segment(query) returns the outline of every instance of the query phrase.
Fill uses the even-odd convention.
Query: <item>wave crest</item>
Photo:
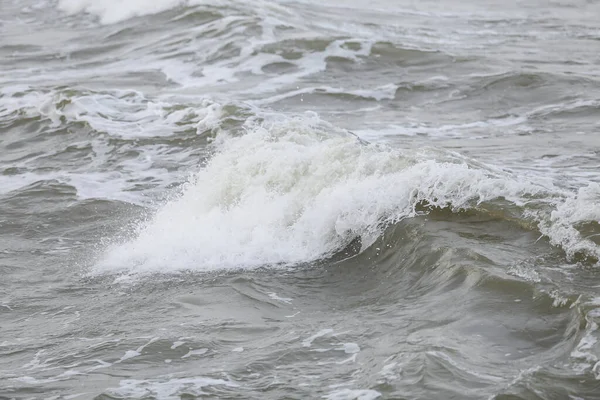
[[[246,123],[246,134],[237,137],[223,134],[216,138],[217,153],[186,185],[181,194],[162,208],[147,224],[141,226],[134,239],[110,249],[96,267],[98,271],[127,270],[134,273],[247,268],[278,264],[286,265],[309,262],[333,255],[359,237],[364,248],[369,246],[388,225],[423,212],[423,203],[428,208],[468,209],[497,200],[507,201],[524,216],[534,202],[540,230],[568,252],[585,251],[596,256],[599,248],[592,242],[582,238],[573,225],[578,220],[597,216],[598,208],[591,214],[569,214],[570,202],[581,201],[592,207],[582,195],[562,200],[558,194],[553,197],[545,188],[494,170],[471,166],[463,161],[441,161],[424,153],[412,153],[366,143],[347,133],[338,131],[322,122],[314,115],[301,118],[273,117],[262,122],[250,121]]]

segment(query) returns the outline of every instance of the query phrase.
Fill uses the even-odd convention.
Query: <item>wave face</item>
[[[329,257],[342,250],[353,240],[360,239],[363,250],[371,245],[387,227],[404,219],[420,215],[431,209],[467,210],[494,209],[517,222],[539,230],[571,256],[579,252],[596,259],[600,252],[597,244],[582,237],[576,227],[579,222],[592,221],[600,216],[599,185],[594,185],[581,189],[578,194],[562,198],[560,192],[484,166],[471,166],[464,160],[452,159],[452,154],[402,151],[367,143],[348,133],[340,131],[312,116],[289,118],[272,116],[264,122],[249,121],[242,136],[217,136],[216,153],[185,186],[181,194],[161,208],[149,221],[141,226],[137,237],[110,250],[97,268],[104,271],[127,270],[136,272],[202,271],[220,269],[239,269],[265,266],[302,264]]]
[[[0,17],[0,398],[74,399],[318,399],[341,400],[409,399],[526,400],[598,399],[600,375],[600,137],[597,133],[600,104],[598,2],[579,0],[508,2],[504,1],[306,0],[1,0]]]

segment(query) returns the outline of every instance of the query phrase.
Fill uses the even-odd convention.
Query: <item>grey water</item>
[[[591,0],[523,1],[261,0],[253,2],[234,0],[0,0],[0,399],[424,399],[600,399],[600,3]]]

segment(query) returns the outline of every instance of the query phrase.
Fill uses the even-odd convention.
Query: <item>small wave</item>
[[[27,126],[26,133],[6,136],[4,144],[8,148],[24,148],[26,152],[14,154],[0,171],[0,194],[15,191],[29,192],[31,184],[54,181],[76,188],[78,199],[101,198],[144,204],[152,203],[153,186],[157,189],[155,193],[163,193],[166,186],[179,184],[187,178],[188,171],[207,155],[206,144],[224,127],[228,129],[240,127],[249,112],[246,107],[231,103],[219,104],[206,99],[199,99],[197,103],[182,103],[169,97],[150,98],[134,90],[113,90],[97,91],[79,88],[60,88],[35,90],[27,86],[14,85],[0,89],[0,129],[23,131],[23,126]],[[63,162],[57,170],[55,160]]]
[[[386,226],[423,213],[432,208],[471,209],[495,201],[506,201],[522,210],[521,218],[529,218],[539,223],[540,231],[572,256],[581,251],[596,258],[600,252],[594,243],[581,237],[574,224],[586,218],[596,218],[600,210],[588,195],[595,196],[593,187],[569,197],[501,172],[469,165],[462,160],[444,161],[423,153],[410,153],[365,143],[324,123],[315,115],[293,118],[272,116],[261,123],[247,121],[245,134],[237,137],[223,134],[217,137],[217,154],[186,184],[182,194],[167,204],[127,242],[110,248],[94,269],[98,272],[126,271],[134,273],[173,272],[184,270],[205,271],[219,269],[253,268],[268,265],[290,265],[309,262],[333,255],[360,237],[363,250],[375,241]],[[569,213],[573,202],[584,203],[587,212]]]
[[[147,98],[139,92],[132,90],[99,92],[87,90],[66,90],[56,89],[48,91],[39,91],[26,88],[8,89],[0,92],[0,117],[11,123],[18,123],[28,119],[41,119],[50,121],[52,126],[58,126],[70,122],[82,122],[88,124],[97,132],[102,132],[117,137],[130,138],[170,136],[176,131],[194,130],[200,133],[218,128],[218,122],[222,114],[220,105],[208,100],[200,101],[199,107],[185,106],[165,100]]]

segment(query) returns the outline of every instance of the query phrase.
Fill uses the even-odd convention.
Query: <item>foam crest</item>
[[[180,131],[195,130],[199,133],[218,129],[222,115],[222,105],[206,99],[200,100],[198,104],[189,105],[180,103],[168,98],[162,99],[149,99],[139,92],[132,90],[116,90],[100,92],[85,90],[78,91],[70,90],[57,90],[42,92],[18,87],[12,90],[0,91],[0,116],[9,121],[25,117],[30,118],[41,117],[51,122],[52,127],[57,127],[67,122],[85,122],[96,131],[127,139],[168,136]]]
[[[112,24],[124,21],[132,18],[156,14],[170,10],[179,8],[199,6],[203,5],[218,6],[244,5],[251,4],[253,8],[265,7],[272,9],[281,9],[281,6],[262,0],[257,0],[251,3],[241,1],[233,0],[154,0],[150,2],[145,0],[105,0],[101,1],[87,0],[58,0],[58,7],[61,11],[72,15],[82,13],[86,13],[98,17],[101,24]]]
[[[59,0],[58,7],[63,11],[70,14],[75,14],[83,12],[95,15],[99,17],[102,24],[109,24],[119,22],[134,17],[154,14],[191,3],[189,0],[154,0],[150,2],[143,0],[129,0],[125,1],[113,0],[93,1],[95,0]]]
[[[539,226],[542,233],[549,237],[552,243],[563,248],[570,258],[578,254],[584,254],[600,261],[600,248],[592,238],[597,238],[600,234],[599,232],[594,231],[586,236],[581,233],[580,227],[590,223],[594,223],[600,225],[600,184],[591,182],[588,186],[578,189],[577,193],[567,197],[564,201],[560,202],[551,213],[549,219],[544,219],[540,222]]]
[[[361,237],[364,248],[378,237],[385,225],[417,214],[417,206],[423,202],[439,207],[466,208],[501,196],[518,203],[524,194],[538,189],[490,171],[470,167],[464,163],[442,162],[362,142],[356,137],[327,126],[313,117],[292,119],[280,118],[259,124],[247,123],[247,134],[237,137],[218,136],[218,152],[189,182],[180,196],[164,206],[137,234],[133,240],[110,249],[96,267],[97,272],[128,271],[132,273],[169,272],[181,270],[204,270],[258,267],[268,265],[288,265],[313,261],[334,254],[356,237]]]

